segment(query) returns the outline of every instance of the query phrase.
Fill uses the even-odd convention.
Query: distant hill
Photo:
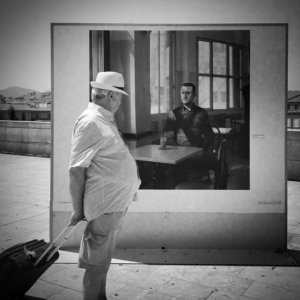
[[[36,97],[39,98],[41,97],[41,92],[35,90],[22,88],[20,87],[12,86],[14,87],[5,88],[7,89],[0,90],[0,95],[2,95],[6,97],[7,98],[11,97],[14,98],[21,96],[26,95],[29,93],[36,93]]]

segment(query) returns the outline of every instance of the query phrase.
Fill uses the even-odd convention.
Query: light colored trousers
[[[80,247],[78,267],[86,269],[83,280],[83,300],[106,300],[106,278],[110,265],[112,257],[112,254],[116,244],[117,235],[122,225],[124,217],[127,211],[127,208],[123,211],[103,214],[87,223],[83,236]]]

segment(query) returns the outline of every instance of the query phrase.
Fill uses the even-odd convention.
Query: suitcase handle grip
[[[46,261],[47,262],[58,250],[68,238],[77,226],[78,222],[75,226],[69,226],[69,223],[63,230],[48,247],[44,252],[34,264],[34,266],[35,268],[38,264],[46,255],[54,246],[55,248],[47,258]],[[55,243],[62,237],[60,236],[65,236],[60,243],[56,246],[56,244]]]

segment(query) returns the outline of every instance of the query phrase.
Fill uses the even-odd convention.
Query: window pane
[[[240,100],[240,87],[241,81],[238,79],[230,79],[229,82],[229,104],[230,108],[239,108],[241,107]]]
[[[226,75],[226,44],[218,43],[213,43],[213,74],[224,75]]]
[[[198,106],[202,107],[203,108],[211,108],[210,105],[210,77],[207,77],[201,76],[199,77],[198,78]]]
[[[164,113],[168,112],[169,108],[169,54],[169,48],[170,50],[168,36],[166,32],[161,31],[160,34],[160,113]]]
[[[169,89],[169,65],[170,55],[169,36],[167,32],[152,31],[150,37],[150,84],[151,106],[151,114],[164,113],[169,111],[170,102]]]
[[[209,74],[210,72],[210,54],[209,50],[210,46],[209,42],[198,41],[198,73],[202,73]]]
[[[159,112],[158,107],[159,103],[158,99],[159,95],[159,66],[158,47],[158,43],[159,33],[154,31],[152,31],[150,37],[150,85],[151,107],[151,114],[154,114]]]
[[[213,78],[213,109],[226,109],[226,78]]]
[[[241,75],[241,52],[239,48],[230,46],[229,49],[229,75],[231,76],[240,77]]]

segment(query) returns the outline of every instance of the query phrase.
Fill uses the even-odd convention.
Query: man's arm
[[[71,196],[73,208],[73,210],[70,221],[69,226],[74,226],[79,222],[84,219],[83,204],[83,197],[85,182],[85,168],[81,167],[70,167],[69,172],[69,191]]]
[[[176,118],[173,111],[170,111],[168,116],[164,130],[165,133],[168,138],[168,144],[176,145],[177,143],[177,128],[178,126]]]

